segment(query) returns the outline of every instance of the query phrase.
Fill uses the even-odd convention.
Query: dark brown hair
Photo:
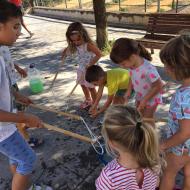
[[[98,81],[100,78],[105,76],[105,72],[104,71],[100,66],[96,65],[93,65],[89,67],[86,72],[85,76],[85,80],[90,83],[93,82]]]
[[[117,64],[119,64],[123,61],[129,59],[132,54],[136,54],[150,61],[152,60],[151,54],[146,50],[144,46],[143,46],[139,43],[136,41],[132,39],[126,38],[119,38],[118,41],[117,39],[113,45],[110,55],[110,59]]]
[[[167,65],[174,74],[176,79],[176,80],[180,81],[182,80],[190,77],[190,33],[185,32],[185,33],[173,39],[172,39],[161,49],[160,54],[160,58],[163,63],[163,64]]]
[[[90,42],[88,43],[93,43],[87,31],[84,27],[80,22],[74,22],[70,24],[66,32],[66,36],[68,44],[69,50],[72,52],[70,53],[74,53],[76,50],[76,48],[72,42],[70,37],[73,35],[74,35],[78,34],[83,40],[83,41],[87,43]]]
[[[20,9],[15,5],[14,4],[9,2],[5,0],[0,0],[0,23],[5,23],[11,18],[19,18],[19,17],[21,18],[22,17],[22,13]]]

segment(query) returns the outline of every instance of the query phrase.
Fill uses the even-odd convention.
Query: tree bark
[[[107,18],[106,13],[105,0],[93,0],[93,5],[95,18],[96,28],[96,33],[97,39],[96,37],[98,47],[102,50],[108,46],[108,42],[107,29]]]

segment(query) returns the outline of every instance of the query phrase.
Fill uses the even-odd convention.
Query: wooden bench
[[[190,31],[190,14],[166,14],[156,13],[154,14],[150,14],[150,15],[146,31],[146,35],[142,38],[136,40],[139,42],[147,48],[149,48],[151,49],[151,53],[154,53],[154,49],[161,49],[164,44],[169,40],[174,37],[178,35],[181,30],[184,30],[189,29]]]

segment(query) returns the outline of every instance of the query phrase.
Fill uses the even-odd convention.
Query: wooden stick
[[[57,71],[52,82],[50,86],[50,89],[52,89],[54,85],[56,79],[60,70],[61,65],[65,63],[64,62],[65,57],[64,56],[61,63],[60,63]]]
[[[71,96],[77,87],[79,83],[79,81],[77,81],[75,85],[71,91],[67,96],[67,97]]]
[[[73,132],[62,129],[48,124],[47,123],[43,123],[44,127],[48,129],[49,130],[51,130],[62,133],[65,135],[78,139],[82,141],[88,142],[89,143],[93,143],[92,139],[89,138],[85,136],[80,135],[76,133],[73,133]]]
[[[35,108],[51,112],[57,113],[57,114],[65,116],[71,118],[78,120],[81,120],[81,117],[75,114],[68,113],[66,112],[58,111],[54,109],[44,106],[35,104],[31,104],[28,106]]]

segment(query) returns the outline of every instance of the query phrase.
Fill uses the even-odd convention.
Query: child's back
[[[137,183],[137,179],[136,175],[137,173],[137,169],[129,169],[124,167],[118,163],[116,159],[115,159],[110,162],[107,165],[102,171],[101,175],[99,177],[96,181],[96,184],[97,190],[104,188],[102,189],[107,190],[117,190],[115,189],[122,190],[155,190],[155,188],[157,184],[158,177],[152,170],[148,169],[149,168],[140,170],[143,174],[143,180],[140,185]]]
[[[123,90],[128,88],[130,78],[129,73],[129,71],[125,69],[118,68],[114,68],[114,69],[109,70],[105,73],[107,73],[107,82],[106,80],[107,84],[106,85],[108,89],[108,95],[112,95],[116,93],[118,90],[122,90],[123,88]]]

